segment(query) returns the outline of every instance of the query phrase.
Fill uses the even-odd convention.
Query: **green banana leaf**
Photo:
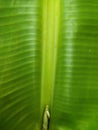
[[[45,105],[48,104],[51,116],[50,121],[50,130],[98,130],[98,124],[97,126],[98,118],[98,1],[96,0],[28,0],[16,0],[18,1],[10,0],[0,0],[0,130],[41,130],[42,124],[42,118]]]
[[[0,130],[33,130],[31,129],[37,130],[39,129],[40,111],[40,100],[41,68],[41,55],[40,28],[40,4],[38,0],[30,0],[26,1],[26,0],[22,1],[18,0],[19,1],[8,0],[6,1],[0,0]]]
[[[58,51],[57,58],[55,82],[54,93],[53,101],[52,114],[53,118],[52,121],[54,126],[52,126],[54,130],[97,130],[98,128],[97,121],[98,123],[98,1],[96,0],[93,1],[89,0],[76,0],[78,1],[70,0],[63,0],[62,3],[62,10],[60,26],[60,31],[59,35],[60,39],[58,45]]]

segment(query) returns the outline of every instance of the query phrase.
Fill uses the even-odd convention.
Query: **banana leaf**
[[[89,0],[62,0],[62,9],[60,24],[59,38],[58,47],[56,70],[54,92],[52,110],[52,130],[97,130],[98,128],[97,121],[98,123],[98,1],[96,0],[93,1]]]
[[[37,130],[41,127],[39,126],[40,114],[40,100],[41,68],[41,57],[40,26],[40,2],[37,0],[26,0],[22,1],[18,0],[17,1],[11,0],[0,0],[0,130],[33,130],[31,129]]]
[[[50,109],[49,110],[51,115],[50,122],[49,130],[98,130],[98,124],[97,126],[98,116],[98,1],[96,0],[28,0],[23,0],[25,1],[17,0],[18,1],[10,0],[0,0],[0,130],[40,130],[42,125],[42,115],[46,104],[49,104]]]

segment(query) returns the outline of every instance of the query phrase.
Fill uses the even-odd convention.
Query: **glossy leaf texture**
[[[40,11],[40,1],[38,0],[22,0],[24,1],[18,0],[17,1],[11,0],[0,0],[0,130],[39,130],[40,108],[40,95],[41,73],[41,44],[40,40],[41,35],[40,30],[40,23],[42,22],[39,22],[41,18]]]
[[[96,0],[62,0],[61,19],[59,34],[58,49],[56,68],[55,85],[54,89],[54,93],[52,109],[52,117],[51,126],[52,130],[97,130],[98,128],[97,121],[98,123],[98,1]]]
[[[98,130],[97,122],[98,118],[98,42],[98,0],[41,0],[0,0],[0,130],[40,130],[41,125],[40,120],[45,105],[47,102],[50,106],[51,119],[50,122],[50,130]],[[56,73],[55,70],[55,66],[56,68]]]

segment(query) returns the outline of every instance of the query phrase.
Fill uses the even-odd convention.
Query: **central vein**
[[[53,95],[53,88],[54,84],[55,70],[56,59],[57,45],[58,39],[59,18],[60,0],[43,0],[42,15],[43,13],[42,18],[42,31],[43,29],[42,38],[42,47],[43,45],[42,52],[42,78],[41,95],[41,110],[42,112],[46,104],[47,104],[51,107]]]

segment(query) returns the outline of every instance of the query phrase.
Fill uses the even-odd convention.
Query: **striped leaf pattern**
[[[40,130],[41,126],[41,116],[43,112],[43,108],[47,101],[50,106],[51,117],[50,124],[50,130],[98,130],[97,119],[98,121],[98,0],[52,0],[54,1],[42,0],[0,0],[0,130]],[[53,70],[56,66],[56,72]],[[54,79],[50,78],[53,77]]]
[[[18,1],[10,0],[0,0],[0,130],[32,130],[36,129],[37,130],[39,127],[39,123],[38,125],[39,120],[40,108],[40,93],[41,71],[41,53],[40,32],[40,22],[39,24],[40,16],[40,4],[39,0],[23,0],[25,1],[17,0]]]
[[[61,24],[59,38],[60,40],[58,44],[58,50],[56,70],[55,84],[53,101],[52,120],[52,129],[59,130],[97,130],[98,128],[97,122],[98,120],[98,1],[96,0],[93,1],[89,0],[62,0],[62,6],[61,21],[60,26]]]

